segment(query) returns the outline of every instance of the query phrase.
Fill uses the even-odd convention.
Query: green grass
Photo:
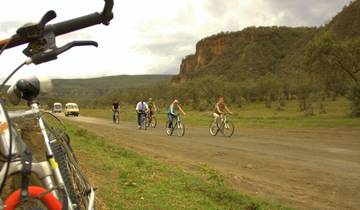
[[[259,200],[242,194],[225,186],[223,177],[219,172],[204,165],[198,165],[198,176],[193,175],[186,172],[182,169],[171,166],[132,151],[125,149],[119,145],[113,144],[95,135],[84,129],[80,129],[73,124],[67,124],[72,141],[73,146],[79,158],[81,165],[97,187],[98,209],[207,209],[289,209],[289,208]]]
[[[235,114],[229,118],[235,123],[237,127],[262,128],[325,128],[348,127],[360,127],[360,118],[353,118],[349,117],[349,112],[350,102],[342,97],[336,101],[327,101],[325,105],[327,113],[325,114],[319,114],[319,104],[314,103],[315,116],[304,116],[304,113],[298,111],[298,106],[297,101],[288,101],[284,111],[279,111],[274,107],[270,109],[266,108],[263,103],[256,103],[248,104],[240,108],[230,107]],[[211,110],[204,112],[200,112],[191,110],[185,105],[185,109],[188,115],[183,118],[183,122],[188,125],[199,126],[208,126],[212,119],[212,114]],[[103,108],[99,109],[81,109],[81,115],[111,119],[111,108]],[[135,114],[134,107],[126,105],[127,106],[122,106],[121,115],[121,120],[128,121],[135,121]],[[163,107],[157,115],[157,117],[163,125],[166,121],[166,109]]]

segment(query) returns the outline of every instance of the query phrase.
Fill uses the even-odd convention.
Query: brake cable
[[[19,70],[25,65],[26,65],[26,62],[24,62],[21,64],[13,71],[11,73],[2,83],[0,87],[0,91],[4,88],[9,79]]]

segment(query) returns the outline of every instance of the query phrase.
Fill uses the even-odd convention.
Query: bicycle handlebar
[[[113,0],[105,0],[105,5],[103,11],[100,13],[97,12],[92,14],[87,15],[72,19],[54,24],[45,26],[45,30],[50,30],[54,32],[55,36],[57,36],[76,31],[81,29],[100,24],[108,25],[113,18],[112,7],[113,9]],[[7,49],[31,42],[33,40],[30,38],[24,38],[17,34],[10,38],[2,40],[0,40],[0,49],[4,47],[8,43],[5,49]],[[39,22],[43,23],[44,21]]]

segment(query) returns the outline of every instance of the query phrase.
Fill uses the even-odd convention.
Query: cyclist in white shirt
[[[149,108],[146,102],[145,103],[143,99],[141,101],[137,103],[136,107],[137,117],[138,127],[140,130],[141,126],[141,119],[142,115],[145,115],[149,110]]]

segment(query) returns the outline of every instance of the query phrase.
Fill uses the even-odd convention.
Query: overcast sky
[[[94,40],[99,42],[99,48],[87,47],[73,49],[60,56],[58,60],[37,66],[26,66],[17,76],[33,75],[63,78],[88,77],[127,74],[178,74],[181,59],[189,54],[194,53],[196,42],[202,38],[223,31],[237,31],[249,26],[268,26],[275,25],[298,26],[318,26],[327,22],[343,8],[351,0],[126,0],[116,0],[114,9],[115,17],[110,26],[97,26],[57,38],[58,45],[74,40]],[[13,34],[17,28],[27,22],[37,22],[47,10],[54,9],[58,16],[53,23],[101,10],[103,5],[103,0],[63,0],[59,1],[41,0],[26,1],[22,0],[3,0],[0,16],[0,38],[5,38]],[[0,79],[6,75],[26,58],[21,51],[27,46],[22,46],[5,52],[0,57]]]

